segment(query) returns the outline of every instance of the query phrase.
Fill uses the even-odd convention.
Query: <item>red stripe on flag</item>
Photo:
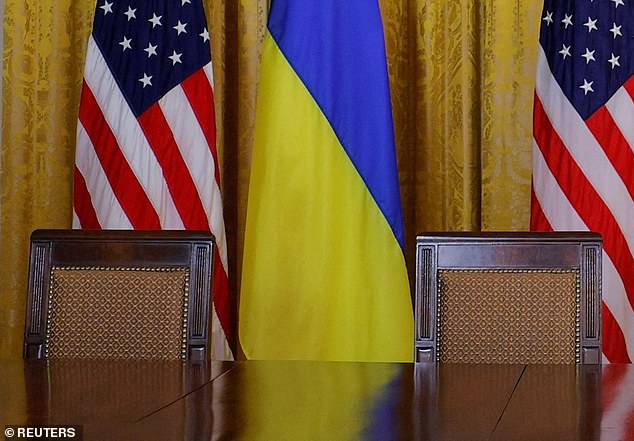
[[[76,166],[74,168],[74,204],[75,210],[80,222],[81,228],[86,229],[101,229],[101,226],[94,208],[91,197],[84,178]]]
[[[613,262],[620,276],[625,287],[630,305],[634,305],[634,261],[624,237],[612,214],[599,195],[587,179],[556,132],[543,108],[542,103],[536,94],[534,108],[534,134],[536,142],[562,190],[575,208],[590,230],[602,232],[604,240],[604,249]],[[619,344],[606,339],[609,345],[604,345],[604,352],[610,351],[609,346]]]
[[[625,338],[623,332],[611,311],[603,303],[602,308],[602,323],[603,341],[611,343],[603,345],[603,352],[607,359],[612,363],[632,363],[627,352]]]
[[[214,97],[213,90],[203,69],[199,69],[181,83],[183,89],[201,127],[205,136],[213,157],[215,166],[215,178],[219,188],[220,188],[218,158],[216,144],[216,129],[215,120]]]
[[[138,120],[161,167],[173,200],[186,229],[191,230],[209,230],[208,219],[193,180],[176,142],[173,133],[157,102],[139,116]]]
[[[104,171],[115,195],[126,215],[135,229],[160,229],[160,222],[157,214],[146,194],[122,153],[115,137],[104,117],[92,92],[84,80],[82,91],[79,113],[79,119],[84,127],[90,139]]]
[[[586,122],[591,131],[603,149],[610,161],[612,165],[619,175],[624,183],[631,197],[634,199],[634,154],[632,150],[606,107],[605,106],[598,109]]]
[[[553,231],[553,229],[545,215],[539,202],[537,198],[533,187],[531,185],[531,207],[530,230],[533,231]]]
[[[229,284],[228,277],[220,260],[219,250],[216,245],[214,254],[215,264],[214,278],[213,282],[214,288],[214,304],[218,317],[231,348],[234,350],[234,339],[233,330],[231,326],[231,305],[229,301]]]

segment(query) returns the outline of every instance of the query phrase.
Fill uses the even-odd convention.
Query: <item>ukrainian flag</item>
[[[273,0],[263,50],[257,101],[255,139],[248,201],[240,301],[240,338],[246,356],[251,359],[294,359],[384,361],[412,361],[414,343],[412,306],[404,256],[404,235],[394,143],[391,107],[382,23],[377,0]]]

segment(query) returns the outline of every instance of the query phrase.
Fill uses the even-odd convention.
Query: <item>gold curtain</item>
[[[413,271],[415,234],[425,231],[527,230],[529,225],[532,134],[532,105],[539,26],[542,2],[535,0],[408,0],[396,1],[382,0],[381,5],[384,18],[391,81],[393,108],[407,243],[407,257],[411,275]]]
[[[531,160],[531,123],[534,71],[541,2],[534,0],[381,0],[388,54],[396,138],[407,239],[408,263],[412,271],[415,233],[428,230],[520,230],[528,228]],[[0,356],[20,356],[25,309],[29,233],[36,228],[67,228],[71,224],[72,182],[76,120],[86,43],[96,0],[5,0],[4,41],[2,146],[0,164]],[[205,0],[211,35],[215,78],[219,150],[232,290],[238,292],[260,49],[266,22],[269,0]]]

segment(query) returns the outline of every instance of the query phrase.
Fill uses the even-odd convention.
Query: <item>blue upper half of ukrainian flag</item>
[[[274,40],[329,122],[340,142],[386,218],[400,246],[404,251],[404,232],[395,151],[391,106],[382,22],[379,7],[368,7],[368,0],[323,0],[318,2],[310,0],[273,0],[268,23],[268,29]],[[364,11],[363,16],[359,16],[359,11]]]

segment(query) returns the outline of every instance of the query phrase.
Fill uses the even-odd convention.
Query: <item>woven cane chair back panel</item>
[[[185,320],[187,316],[189,279],[189,272],[187,268],[147,269],[53,267],[51,274],[45,350],[47,358],[115,358],[138,359],[185,359]]]
[[[580,276],[578,270],[489,270],[439,270],[438,275],[438,361],[460,363],[579,363],[579,328]]]

